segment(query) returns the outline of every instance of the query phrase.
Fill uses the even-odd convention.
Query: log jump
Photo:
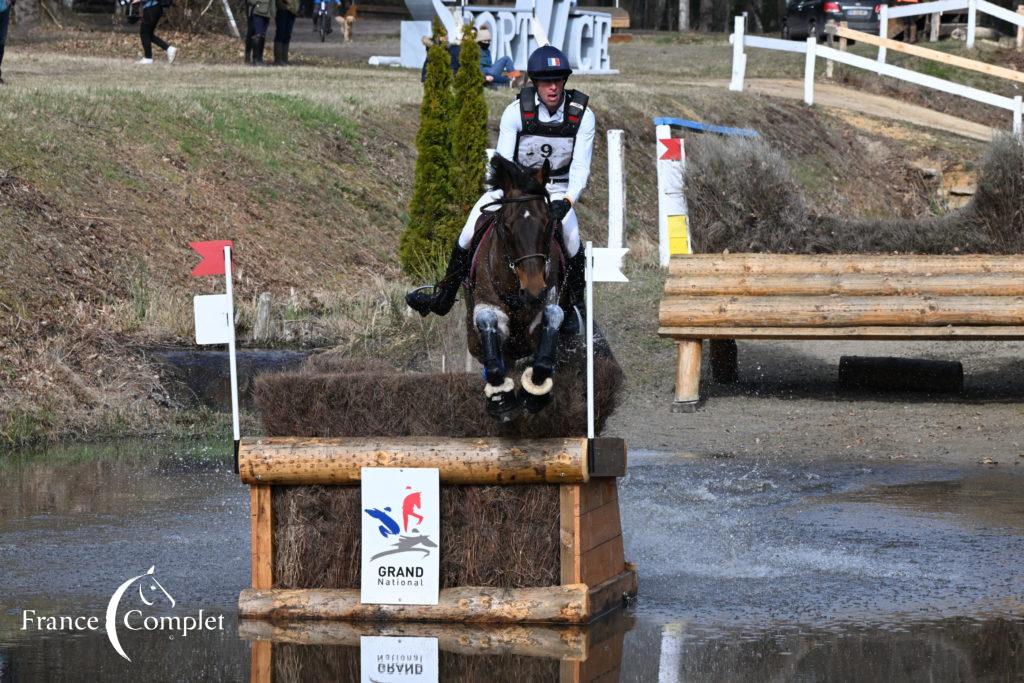
[[[674,411],[693,412],[698,405],[702,342],[711,339],[711,364],[717,380],[734,381],[738,374],[735,339],[1024,340],[1024,260],[1017,256],[974,255],[940,256],[912,255],[823,255],[718,254],[672,257],[659,312],[659,335],[677,342],[677,366]]]
[[[297,437],[242,438],[239,448],[240,479],[251,487],[252,587],[241,592],[239,602],[240,616],[252,619],[309,619],[363,621],[394,620],[493,623],[585,624],[623,605],[625,598],[637,594],[636,570],[624,560],[616,477],[626,475],[626,444],[619,438],[504,439],[496,438],[440,439],[436,437],[323,438]],[[275,574],[275,518],[284,511],[275,509],[275,490],[319,486],[356,491],[362,467],[438,468],[441,488],[557,486],[558,584],[547,586],[502,587],[490,586],[442,586],[437,605],[363,605],[357,588],[283,586]],[[359,525],[352,523],[350,533],[359,535]],[[338,563],[351,559],[338,556]]]

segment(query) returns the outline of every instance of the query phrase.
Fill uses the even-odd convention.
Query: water
[[[440,678],[466,680],[929,680],[1018,679],[1024,677],[1024,586],[1018,566],[1024,550],[1024,466],[764,462],[635,453],[620,492],[627,558],[639,565],[640,597],[628,613],[586,629],[500,629],[458,626],[278,625],[236,622],[236,596],[249,582],[249,493],[231,471],[224,444],[125,443],[16,457],[0,463],[0,680],[244,680],[255,666],[255,680],[344,680],[359,677],[361,635],[437,636]],[[120,642],[131,663],[116,654],[103,628],[105,609],[116,586],[150,568],[176,606],[155,604],[153,613],[223,615],[223,628],[182,633],[120,630]],[[49,631],[22,627],[26,609],[37,615],[96,616],[98,629]],[[126,609],[140,598],[128,591],[124,597]]]

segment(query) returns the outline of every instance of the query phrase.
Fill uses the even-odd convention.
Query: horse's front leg
[[[544,309],[541,320],[537,346],[532,365],[523,372],[521,379],[523,393],[522,398],[529,413],[537,413],[552,400],[553,377],[556,360],[558,335],[565,314],[558,304],[549,304]]]
[[[516,395],[514,381],[509,375],[504,359],[503,346],[509,335],[509,323],[508,316],[498,308],[485,304],[478,304],[474,311],[474,324],[478,332],[482,351],[485,379],[485,394],[487,411],[494,418],[502,422],[510,422],[521,414],[522,402]]]

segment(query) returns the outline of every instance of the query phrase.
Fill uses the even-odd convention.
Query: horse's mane
[[[537,170],[524,167],[495,153],[490,162],[492,172],[488,182],[488,187],[493,190],[506,188],[510,185],[527,194],[547,195],[545,184],[539,180]]]

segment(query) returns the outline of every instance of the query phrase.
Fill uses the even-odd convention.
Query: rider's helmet
[[[527,69],[528,75],[531,80],[551,80],[569,77],[572,73],[567,56],[560,50],[549,44],[536,49],[529,57]]]

